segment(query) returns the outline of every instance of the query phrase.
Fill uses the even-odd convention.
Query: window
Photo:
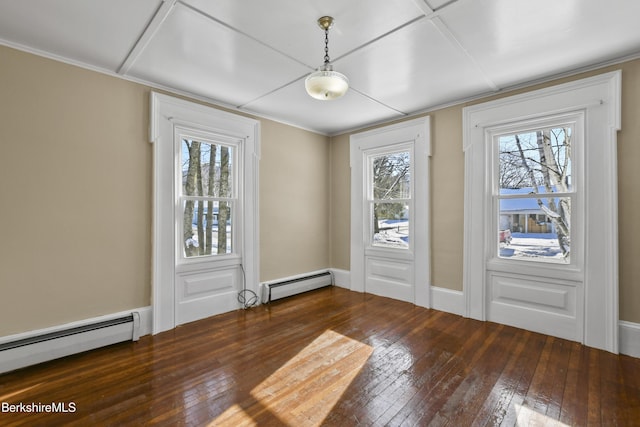
[[[493,139],[497,168],[493,176],[497,181],[494,187],[493,201],[497,209],[497,254],[498,258],[560,263],[569,264],[571,259],[571,240],[572,206],[575,206],[576,188],[573,182],[572,169],[572,154],[578,144],[574,144],[575,124],[571,122],[495,135]]]
[[[234,176],[236,160],[235,147],[231,145],[191,138],[184,136],[181,139],[180,161],[181,169],[180,177],[181,183],[179,200],[182,229],[182,238],[180,242],[183,257],[187,258],[226,254],[233,253],[233,216],[237,202]]]
[[[430,265],[429,193],[430,117],[423,117],[381,127],[351,135],[349,139],[351,172],[351,201],[350,278],[352,290],[371,293],[410,302],[425,307],[431,306]]]
[[[153,145],[154,168],[152,286],[153,334],[159,333],[181,324],[239,308],[238,293],[246,289],[257,293],[259,281],[258,189],[260,141],[260,125],[258,121],[192,102],[152,92],[150,98],[150,140]]]
[[[372,227],[371,245],[376,247],[409,249],[409,216],[411,200],[411,156],[408,150],[373,155],[369,159],[369,185],[368,198]]]
[[[465,167],[464,266],[463,283],[467,316],[481,320],[489,320],[581,342],[589,346],[618,352],[618,293],[616,131],[620,129],[621,73],[616,71],[463,108]]]

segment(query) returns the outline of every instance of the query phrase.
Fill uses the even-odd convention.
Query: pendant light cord
[[[325,53],[324,60],[324,64],[327,65],[330,63],[329,51],[328,46],[328,41],[329,43],[328,36],[329,30],[328,28],[324,30],[325,34],[325,50],[324,48]]]

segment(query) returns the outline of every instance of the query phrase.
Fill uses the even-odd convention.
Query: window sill
[[[541,278],[556,279],[574,281],[580,281],[584,280],[584,273],[581,269],[574,265],[568,264],[559,264],[540,261],[529,261],[507,260],[496,258],[492,258],[487,263],[487,271],[492,272],[518,274]]]

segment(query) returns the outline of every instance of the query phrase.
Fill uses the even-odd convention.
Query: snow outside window
[[[182,254],[184,258],[209,256],[233,253],[233,228],[234,206],[237,202],[234,179],[236,150],[234,146],[185,137],[181,138],[180,157],[180,222],[182,226]]]
[[[368,199],[372,227],[371,242],[372,246],[390,248],[409,249],[409,233],[411,194],[411,156],[409,151],[398,151],[369,157],[369,194]]]
[[[560,263],[569,264],[571,259],[571,229],[572,207],[575,196],[575,185],[572,173],[572,153],[576,146],[574,142],[574,123],[562,123],[554,125],[494,135],[494,149],[497,159],[497,169],[494,174],[495,183],[493,197],[497,212],[497,254],[499,258]]]

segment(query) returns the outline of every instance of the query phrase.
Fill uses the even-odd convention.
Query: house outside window
[[[494,201],[498,207],[498,258],[551,262],[569,264],[571,259],[571,231],[572,205],[575,205],[576,189],[573,183],[572,168],[572,153],[576,148],[580,149],[580,141],[574,141],[574,123],[559,123],[551,126],[528,129],[494,136],[494,149],[497,159],[497,170],[494,176],[497,181],[495,186]]]

